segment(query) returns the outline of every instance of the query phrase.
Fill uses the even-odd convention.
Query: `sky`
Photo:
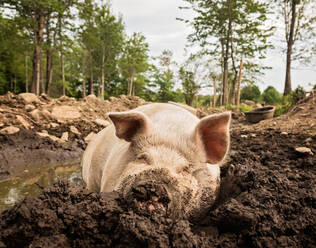
[[[178,0],[113,0],[111,2],[114,13],[122,15],[126,30],[129,35],[135,32],[139,32],[143,34],[149,44],[149,52],[151,56],[159,56],[164,49],[170,49],[173,53],[173,58],[180,64],[185,61],[184,50],[187,43],[187,36],[192,32],[191,28],[182,22],[175,19],[178,18],[193,19],[194,13],[189,10],[181,10],[177,7],[184,5],[184,1]],[[285,71],[285,54],[275,49],[269,52],[267,57],[262,64],[273,68],[270,70],[266,71],[265,75],[260,78],[258,85],[261,91],[270,85],[274,86],[278,91],[282,93],[284,89]],[[314,70],[301,68],[298,70],[292,70],[292,89],[294,89],[299,85],[303,86],[306,90],[310,90],[316,82],[316,68],[312,69]]]

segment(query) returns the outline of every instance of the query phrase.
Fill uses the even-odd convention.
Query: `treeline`
[[[103,97],[105,91],[108,95],[123,93],[127,93],[127,87],[130,94],[135,93],[137,82],[132,81],[148,69],[148,46],[143,35],[134,33],[130,38],[125,33],[122,18],[114,15],[108,5],[98,5],[91,0],[80,1],[74,0],[53,0],[43,1],[11,0],[5,2],[2,6],[6,10],[6,15],[2,14],[0,18],[0,33],[1,37],[0,52],[1,59],[0,70],[0,94],[10,90],[16,93],[29,91],[36,94],[45,93],[55,97],[65,94],[78,97],[83,97],[87,94],[96,94]]]
[[[158,58],[150,58],[147,40],[140,32],[127,36],[122,17],[114,14],[108,1],[105,5],[102,1],[86,0],[0,0],[0,78],[0,95],[10,91],[15,93],[30,92],[37,94],[45,93],[53,97],[64,95],[80,98],[92,93],[103,99],[121,94],[136,95],[150,101],[182,101],[190,105],[199,103],[199,93],[205,87],[214,89],[208,94],[213,95],[211,105],[239,104],[241,84],[255,84],[266,67],[259,64],[258,60],[265,57],[266,51],[273,46],[268,39],[276,29],[267,22],[270,5],[253,0],[193,1],[185,0],[196,13],[194,20],[181,20],[194,26],[194,32],[188,39],[193,46],[197,44],[202,48],[199,52],[187,55],[187,61],[178,65],[173,59],[173,53],[166,48]],[[301,11],[297,19],[303,20]],[[291,4],[291,8],[298,6]],[[296,30],[301,30],[298,25]]]

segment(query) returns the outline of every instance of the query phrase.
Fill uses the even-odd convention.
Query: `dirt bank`
[[[125,111],[146,103],[143,99],[136,97],[121,96],[117,98],[111,97],[109,100],[103,101],[91,95],[79,101],[65,96],[58,99],[52,99],[45,95],[37,96],[30,93],[25,93],[18,95],[10,93],[4,96],[0,96],[0,180],[5,179],[19,171],[23,171],[23,167],[27,165],[45,164],[49,163],[64,162],[69,163],[78,162],[89,140],[93,135],[101,130],[109,124],[106,113],[112,111]]]
[[[314,154],[297,152],[295,148],[304,146],[310,148],[312,153],[316,154],[316,136],[305,134],[283,133],[273,130],[262,130],[241,131],[234,130],[232,134],[232,149],[226,165],[233,164],[236,169],[233,177],[225,177],[227,167],[223,166],[220,197],[217,203],[202,220],[185,220],[181,219],[173,220],[165,216],[137,212],[115,193],[101,194],[87,192],[84,188],[63,182],[47,189],[38,198],[28,198],[19,203],[12,209],[3,213],[0,222],[0,247],[316,247],[316,159]]]

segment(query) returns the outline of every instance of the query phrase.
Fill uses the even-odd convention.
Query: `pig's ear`
[[[134,111],[130,111],[126,112],[113,112],[108,114],[109,117],[113,123],[115,127],[116,131],[116,136],[129,142],[136,135],[142,134],[147,135],[150,133],[151,127],[151,123],[147,116],[140,112]]]
[[[208,116],[200,120],[195,129],[194,135],[196,140],[197,145],[203,149],[204,149],[206,156],[206,162],[212,164],[216,164],[221,162],[225,157],[229,148],[230,138],[229,133],[229,129],[231,117],[231,112],[225,112],[225,113]]]

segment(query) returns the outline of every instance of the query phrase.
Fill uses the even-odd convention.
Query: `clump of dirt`
[[[107,119],[107,112],[114,111],[125,111],[147,103],[143,99],[133,96],[128,96],[122,95],[118,98],[112,97],[109,100],[103,101],[93,95],[90,95],[78,101],[73,98],[64,96],[55,100],[42,93],[41,97],[30,93],[23,93],[19,95],[15,95],[9,92],[5,95],[0,97],[0,180],[6,178],[17,170],[26,165],[30,165],[41,164],[50,162],[54,163],[62,161],[67,162],[79,160],[87,144],[93,135],[101,130],[105,127],[110,124]]]
[[[222,168],[222,179],[219,198],[213,207],[200,220],[172,219],[167,216],[140,212],[136,205],[130,204],[116,193],[91,193],[82,187],[70,185],[66,182],[61,182],[47,189],[38,198],[27,198],[1,215],[0,224],[0,247],[107,247],[316,247],[316,159],[314,155],[297,152],[295,147],[308,146],[315,155],[316,151],[316,136],[289,133],[285,135],[278,131],[272,130],[253,132],[234,130],[232,134],[232,149],[226,163]],[[235,169],[233,175],[228,169],[232,164]]]

